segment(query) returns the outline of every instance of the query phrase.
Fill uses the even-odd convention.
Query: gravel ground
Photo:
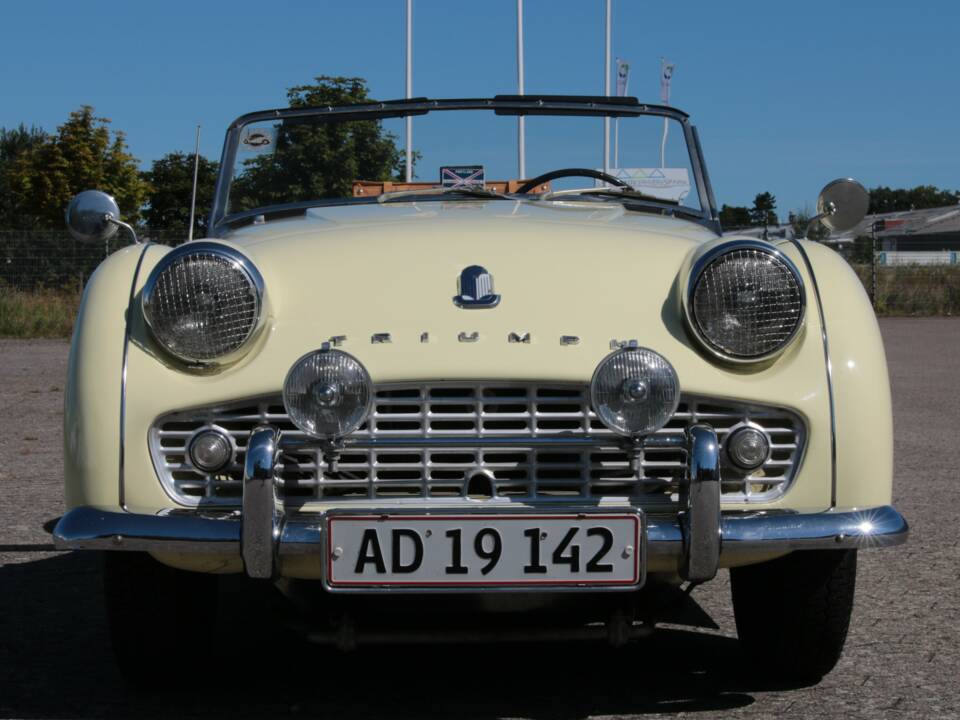
[[[694,595],[719,626],[717,631],[666,630],[621,652],[587,645],[492,648],[400,648],[339,655],[323,648],[242,636],[230,630],[264,614],[262,599],[250,592],[230,594],[242,581],[228,581],[223,596],[228,630],[219,638],[222,649],[215,659],[193,657],[185,640],[184,665],[171,671],[169,692],[148,697],[125,692],[110,655],[98,581],[98,557],[89,553],[53,553],[48,530],[61,511],[61,415],[67,344],[61,341],[0,341],[0,673],[0,717],[155,717],[217,715],[236,717],[304,716],[351,717],[567,718],[652,716],[960,718],[960,553],[955,486],[959,469],[953,453],[960,421],[957,375],[960,364],[960,318],[903,319],[882,320],[893,386],[896,432],[895,503],[912,523],[912,536],[906,547],[861,553],[857,602],[845,654],[836,670],[815,686],[770,687],[751,677],[744,669],[736,642],[726,573]]]

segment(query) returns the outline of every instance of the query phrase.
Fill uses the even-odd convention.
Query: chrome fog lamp
[[[350,354],[338,350],[326,348],[309,353],[298,360],[289,371],[283,384],[283,401],[291,421],[302,431],[310,436],[330,440],[340,438],[352,432],[361,426],[369,414],[373,396],[371,379],[363,365]]]
[[[261,325],[264,288],[263,279],[249,259],[229,246],[210,242],[190,242],[176,248],[163,257],[147,279],[142,295],[142,305],[145,319],[155,339],[167,352],[184,361],[199,364],[224,363],[237,358]]]
[[[206,428],[196,433],[188,443],[188,454],[191,464],[200,471],[207,473],[215,473],[225,468],[233,461],[234,449],[233,443],[225,431],[218,428]]]
[[[683,301],[686,322],[694,336],[708,352],[723,359],[738,363],[759,361],[772,358],[785,348],[801,329],[806,304],[804,286],[797,269],[791,261],[770,243],[753,240],[735,240],[712,247],[696,260],[691,271]]]
[[[667,424],[676,411],[680,401],[680,386],[675,370],[665,358],[652,350],[640,347],[629,347],[615,351],[602,360],[596,369],[591,382],[591,400],[594,411],[605,426],[614,432],[626,436],[637,437],[654,433]]]
[[[744,426],[732,431],[727,438],[725,446],[728,457],[732,463],[743,470],[752,471],[762,466],[767,460],[770,454],[770,442],[765,432],[753,426]]]

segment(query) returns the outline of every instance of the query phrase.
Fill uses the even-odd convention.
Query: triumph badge
[[[459,280],[459,294],[452,299],[458,307],[469,309],[489,308],[497,306],[502,296],[493,293],[493,277],[481,266],[474,265],[466,268],[461,272]]]

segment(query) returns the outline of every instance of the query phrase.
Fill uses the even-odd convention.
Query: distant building
[[[954,206],[869,215],[857,226],[847,233],[829,236],[824,242],[844,254],[858,236],[872,237],[876,233],[881,264],[955,264],[960,262],[960,206]]]

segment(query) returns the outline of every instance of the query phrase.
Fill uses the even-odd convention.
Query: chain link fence
[[[96,268],[107,256],[131,242],[128,234],[121,230],[104,244],[87,244],[78,242],[66,231],[32,231],[0,230],[0,287],[22,291],[57,290],[70,290],[79,291]],[[141,239],[148,239],[166,244],[177,244],[183,239],[180,234],[161,230],[147,230],[141,234]]]

